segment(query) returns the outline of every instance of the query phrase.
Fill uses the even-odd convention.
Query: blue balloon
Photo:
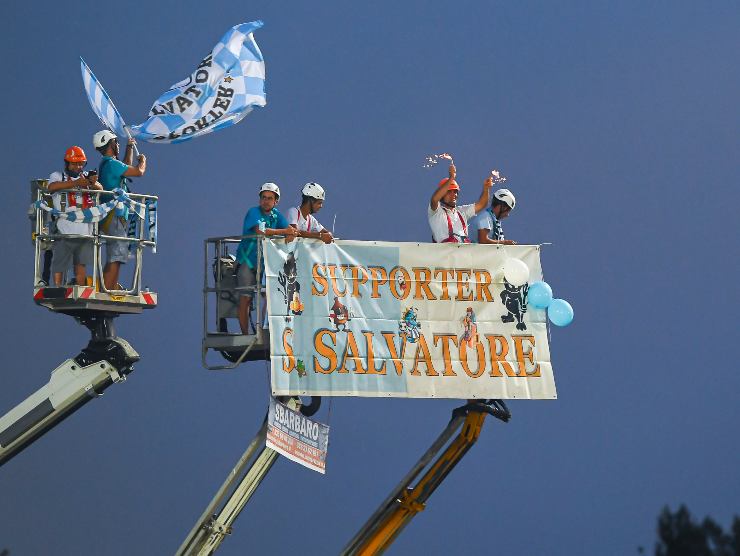
[[[549,306],[547,311],[549,319],[554,325],[561,326],[566,326],[571,323],[574,317],[574,313],[573,309],[569,303],[562,299],[553,299]]]
[[[527,296],[528,304],[534,308],[539,309],[544,309],[549,306],[553,299],[552,289],[545,281],[537,281],[529,285]]]

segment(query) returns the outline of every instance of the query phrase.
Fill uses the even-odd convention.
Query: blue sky
[[[0,411],[7,411],[44,383],[51,370],[86,344],[88,332],[70,319],[36,307],[32,300],[32,255],[27,217],[28,180],[58,171],[65,148],[80,143],[96,161],[90,138],[100,127],[83,94],[77,57],[84,56],[129,123],[142,122],[152,102],[171,84],[185,77],[230,26],[257,18],[266,22],[256,36],[267,63],[267,105],[234,127],[181,145],[143,146],[150,168],[136,189],[161,196],[159,254],[147,257],[143,281],[161,294],[156,311],[117,319],[118,332],[143,355],[129,381],[90,404],[0,470],[0,545],[15,554],[172,554],[259,427],[267,407],[269,387],[266,365],[254,362],[227,373],[207,372],[200,367],[202,239],[237,233],[264,180],[281,184],[284,210],[297,201],[301,184],[318,180],[329,192],[320,220],[336,223],[338,236],[355,239],[426,241],[426,202],[443,173],[421,168],[425,154],[448,151],[455,155],[463,202],[473,202],[489,169],[501,168],[517,198],[517,208],[505,223],[507,237],[530,243],[552,242],[542,255],[545,279],[575,307],[576,320],[569,328],[553,330],[551,348],[559,400],[511,402],[511,423],[487,422],[479,441],[394,545],[394,554],[447,554],[484,549],[512,555],[634,554],[638,545],[653,547],[656,518],[662,506],[686,503],[696,515],[711,515],[725,525],[739,511],[737,374],[732,350],[738,342],[737,308],[737,107],[740,79],[737,61],[740,7],[731,3],[551,2],[272,2],[131,2],[115,6],[83,1],[19,3],[7,5],[0,47],[4,58],[2,158],[8,195],[0,225],[5,266],[1,276],[6,316],[1,322],[4,362],[0,390]],[[332,427],[326,477],[281,459],[244,512],[218,554],[329,554],[338,552],[445,426],[455,401],[336,398],[318,416]]]

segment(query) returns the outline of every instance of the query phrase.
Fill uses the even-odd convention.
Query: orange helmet
[[[72,146],[66,150],[64,158],[65,162],[87,162],[86,156],[82,148],[78,146]]]
[[[456,181],[452,179],[452,183],[448,189],[448,191],[455,190],[460,190],[460,188]],[[439,182],[438,187],[442,187],[447,181],[451,179],[451,178],[444,178]]]

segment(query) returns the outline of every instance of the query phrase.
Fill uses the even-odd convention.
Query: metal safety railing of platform
[[[48,189],[48,179],[33,179],[31,183],[31,196],[33,203],[29,211],[32,229],[32,240],[34,244],[34,287],[37,294],[39,288],[57,286],[50,275],[49,260],[45,260],[52,256],[51,251],[55,242],[66,240],[79,240],[92,243],[92,267],[85,284],[73,284],[80,287],[92,287],[93,292],[104,294],[105,299],[118,300],[123,297],[134,299],[149,290],[142,291],[143,248],[149,247],[156,253],[157,237],[157,220],[158,196],[127,192],[126,196],[130,201],[143,207],[143,218],[133,212],[132,220],[126,222],[127,236],[123,237],[108,235],[102,232],[99,221],[90,222],[92,234],[60,234],[57,229],[58,218],[51,209],[53,205],[53,195],[60,194],[90,195],[93,200],[92,209],[115,198],[112,192],[87,189],[70,189],[58,190],[52,193]],[[129,244],[129,252],[135,263],[132,273],[131,286],[118,289],[106,287],[103,277],[103,268],[102,245],[114,241]],[[69,286],[69,280],[58,286]],[[133,218],[139,221],[132,225]]]
[[[255,234],[242,236],[230,236],[207,238],[204,242],[203,326],[202,363],[205,368],[211,370],[226,370],[235,368],[244,361],[269,359],[269,329],[265,323],[265,310],[262,236]],[[238,246],[244,239],[256,239],[256,278],[254,286],[239,287],[237,283],[237,274],[238,264],[236,256]],[[249,333],[231,332],[228,325],[229,320],[238,318],[240,298],[243,292],[252,293],[253,302],[250,306],[249,318],[250,324]],[[211,365],[207,359],[208,349],[218,351],[230,364]],[[209,298],[215,298],[215,302],[209,302]]]

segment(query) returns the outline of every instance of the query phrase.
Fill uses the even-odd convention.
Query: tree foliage
[[[730,532],[726,533],[719,524],[707,516],[701,523],[694,521],[685,505],[681,505],[678,510],[673,514],[666,505],[658,518],[658,526],[657,530],[659,539],[655,547],[655,556],[740,556],[740,517],[734,516]]]

